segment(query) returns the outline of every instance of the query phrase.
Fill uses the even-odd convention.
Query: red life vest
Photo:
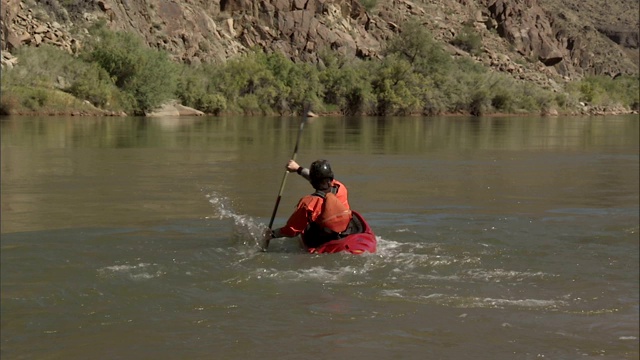
[[[324,200],[321,213],[315,221],[326,232],[334,232],[340,234],[346,230],[352,218],[352,211],[344,205],[333,192],[325,193],[321,191],[318,191],[312,195],[321,196]]]

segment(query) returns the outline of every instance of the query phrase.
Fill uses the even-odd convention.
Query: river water
[[[378,253],[362,255],[312,255],[302,252],[294,239],[274,239],[267,252],[258,251],[258,236],[269,221],[298,132],[300,118],[73,118],[35,117],[1,119],[1,359],[619,359],[639,358],[639,120],[637,115],[620,117],[486,118],[312,118],[303,130],[297,160],[306,166],[317,158],[330,159],[337,177],[349,187],[351,207],[362,213],[378,236]],[[282,226],[299,198],[312,190],[297,174],[289,174],[274,225]]]

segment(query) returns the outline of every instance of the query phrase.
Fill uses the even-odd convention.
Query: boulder
[[[205,115],[204,112],[179,104],[176,100],[171,100],[158,108],[144,114],[149,117],[155,117],[178,116],[200,116]]]

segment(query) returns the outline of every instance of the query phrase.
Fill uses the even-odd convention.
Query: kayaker
[[[351,208],[348,202],[348,191],[346,186],[342,183],[337,180],[333,179],[333,174],[332,170],[328,161],[324,160],[317,160],[320,161],[324,161],[326,165],[322,170],[326,172],[332,180],[331,187],[336,187],[337,189],[336,195],[341,202],[349,209]],[[310,172],[310,168],[305,168],[301,166],[294,160],[290,160],[286,166],[286,167],[289,172],[295,172],[310,182],[311,182]],[[315,162],[311,164],[313,165]]]
[[[299,166],[294,160],[290,160],[286,167],[288,171],[297,173],[310,181],[316,192],[300,198],[295,210],[289,218],[285,226],[266,232],[265,238],[294,237],[300,234],[304,234],[304,246],[308,248],[314,248],[329,241],[339,239],[351,233],[351,229],[358,226],[351,213],[348,201],[348,192],[346,186],[339,181],[334,179],[334,174],[328,161],[323,159],[314,161],[308,169]]]

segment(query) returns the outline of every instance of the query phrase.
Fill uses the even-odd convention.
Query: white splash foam
[[[387,263],[392,263],[400,267],[400,271],[412,270],[416,268],[425,267],[433,268],[440,267],[447,267],[458,264],[481,264],[481,259],[476,256],[469,256],[461,258],[443,254],[445,250],[441,248],[441,245],[436,243],[402,243],[377,236],[378,244],[377,254]]]
[[[530,308],[545,308],[556,307],[560,305],[567,305],[561,301],[550,300],[530,299],[497,299],[489,298],[481,299],[475,298],[475,303],[480,307],[505,307],[512,306]]]
[[[157,266],[157,264],[144,263],[140,263],[136,265],[127,264],[108,266],[97,270],[99,275],[103,277],[125,276],[130,278],[133,280],[146,280],[159,277],[164,273],[160,270],[156,270],[155,272],[147,272],[148,268],[153,266]],[[144,269],[146,271],[140,271]]]
[[[207,218],[216,218],[220,220],[229,219],[233,220],[235,226],[234,231],[238,238],[243,239],[244,244],[247,245],[254,246],[256,251],[262,248],[262,236],[267,227],[263,224],[258,222],[249,216],[236,214],[231,205],[231,201],[227,198],[215,192],[213,192],[205,195],[209,200],[214,210],[214,215]]]
[[[136,269],[142,268],[152,265],[148,263],[140,263],[137,265],[120,265],[108,266],[97,270],[100,272],[108,271],[115,272],[127,272],[131,270]]]
[[[479,281],[494,282],[500,282],[504,280],[514,281],[518,282],[529,279],[542,279],[555,276],[554,275],[542,272],[524,272],[512,271],[501,269],[488,270],[478,269],[471,269],[463,272],[462,277],[465,278]]]
[[[404,290],[400,289],[390,289],[388,290],[384,290],[380,293],[384,296],[387,297],[394,297],[401,298],[405,297],[403,295]]]
[[[354,275],[358,276],[367,270],[349,266],[332,269],[328,269],[324,267],[313,267],[304,269],[292,270],[281,270],[260,268],[254,271],[254,275],[258,278],[269,278],[287,281],[288,282],[302,282],[309,281],[323,283],[333,283],[335,284],[348,282],[347,278]]]

